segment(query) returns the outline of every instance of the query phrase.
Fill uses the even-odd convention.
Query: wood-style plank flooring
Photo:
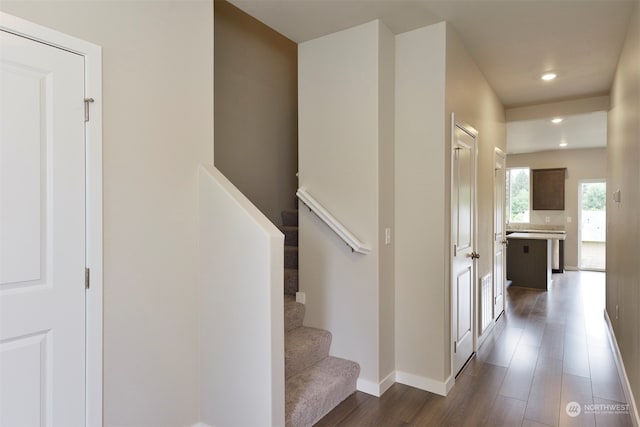
[[[603,313],[605,297],[605,274],[596,272],[568,272],[553,276],[553,285],[548,292],[513,287],[507,288],[507,309],[495,324],[493,333],[483,344],[476,355],[458,377],[452,391],[445,397],[396,383],[380,399],[357,391],[319,422],[317,426],[572,426],[632,426],[629,413],[614,414],[605,404],[626,403],[609,342]],[[566,408],[569,402],[579,403],[581,412],[571,417]]]

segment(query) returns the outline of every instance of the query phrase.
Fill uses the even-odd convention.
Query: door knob
[[[480,254],[476,252],[472,252],[470,256],[471,256],[472,259],[478,259],[480,258]]]

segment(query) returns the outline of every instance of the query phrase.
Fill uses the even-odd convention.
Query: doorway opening
[[[578,231],[579,235],[578,244],[579,269],[584,270],[604,271],[606,266],[606,182],[603,180],[591,180],[579,182],[579,218]]]

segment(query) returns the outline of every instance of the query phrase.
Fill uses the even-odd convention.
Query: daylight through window
[[[507,202],[509,222],[528,223],[530,219],[530,172],[529,168],[512,168],[507,170]]]

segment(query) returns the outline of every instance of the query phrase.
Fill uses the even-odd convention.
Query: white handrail
[[[362,254],[368,254],[372,249],[357,238],[341,223],[316,200],[303,188],[299,188],[296,193],[297,197],[313,212],[330,228],[355,252]]]

